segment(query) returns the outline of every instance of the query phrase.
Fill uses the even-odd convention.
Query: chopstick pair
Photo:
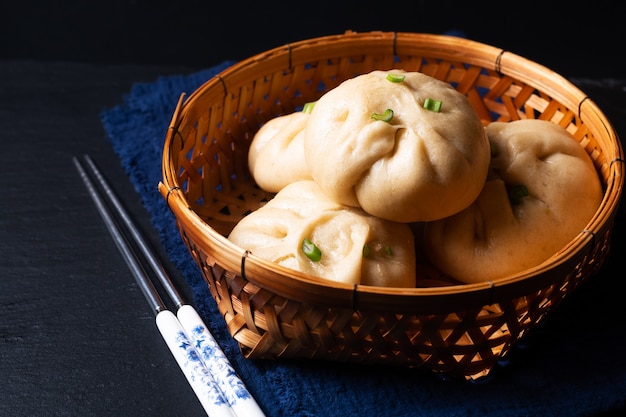
[[[99,191],[80,161],[74,156],[73,161],[112,237],[128,265],[142,292],[156,316],[156,324],[162,336],[206,412],[209,416],[240,417],[264,417],[264,413],[238,376],[216,341],[194,308],[186,303],[170,279],[163,266],[118,198],[91,158],[85,154],[84,159],[101,190]],[[127,234],[130,236],[161,285],[176,306],[176,315],[168,310],[141,262],[138,254],[128,240]],[[114,212],[127,230],[126,235],[115,218]]]

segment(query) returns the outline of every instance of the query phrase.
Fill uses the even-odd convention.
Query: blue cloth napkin
[[[171,260],[187,280],[194,296],[193,302],[238,372],[269,417],[321,417],[357,415],[361,417],[433,416],[591,416],[626,407],[626,325],[621,308],[622,298],[611,275],[606,273],[593,278],[563,302],[551,317],[527,335],[488,376],[473,382],[460,381],[420,370],[311,361],[286,360],[274,361],[244,359],[236,343],[230,336],[199,271],[181,240],[172,215],[156,188],[161,176],[161,154],[167,127],[181,92],[191,93],[205,81],[233,63],[225,62],[217,66],[190,74],[162,77],[153,82],[135,84],[119,105],[102,112],[101,119],[109,140],[144,204]]]

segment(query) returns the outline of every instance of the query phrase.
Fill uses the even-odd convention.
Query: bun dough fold
[[[589,156],[576,140],[563,128],[553,122],[529,119],[506,123],[497,121],[488,125],[486,131],[494,150],[489,177],[476,201],[462,212],[447,218],[424,224],[424,249],[433,264],[443,272],[460,281],[469,283],[493,280],[517,273],[540,264],[561,250],[586,227],[601,203],[603,192],[599,177]],[[522,185],[526,187],[528,195],[512,199],[508,193]]]
[[[314,181],[299,181],[288,185],[265,205],[243,218],[230,233],[229,240],[260,257],[299,271],[343,283],[395,287],[416,287],[416,268],[414,236],[408,224],[393,222],[373,217],[359,209],[347,207],[329,200]],[[321,250],[322,256],[318,262],[312,261],[302,252],[302,243],[306,237]]]
[[[277,192],[289,183],[301,180],[310,180],[311,176],[304,157],[303,138],[303,131],[310,115],[302,112],[295,112],[271,119],[261,127],[254,137],[250,145],[248,157],[248,165],[255,182],[264,190],[270,192]]]
[[[312,177],[330,198],[345,205],[361,208],[371,215],[399,222],[431,221],[451,215],[465,208],[475,200],[486,178],[490,156],[489,145],[481,121],[467,98],[447,83],[421,73],[395,70],[391,71],[376,71],[350,79],[324,94],[318,101],[304,130],[304,155]],[[423,105],[427,98],[442,101],[440,112],[426,110]],[[372,113],[382,114],[387,108],[394,111],[393,118],[388,122],[372,119]],[[391,82],[385,78],[390,73],[406,76],[402,82]]]

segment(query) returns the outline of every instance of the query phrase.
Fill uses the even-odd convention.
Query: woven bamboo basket
[[[600,270],[610,250],[611,233],[623,186],[624,153],[612,125],[591,99],[557,73],[508,51],[466,39],[433,34],[373,32],[349,33],[322,37],[281,46],[239,62],[208,81],[187,97],[182,93],[165,140],[160,191],[175,216],[180,233],[202,274],[233,338],[237,340],[246,358],[298,358],[415,367],[469,379],[486,376],[520,338],[546,318],[568,294]],[[276,116],[291,113],[351,77],[377,69],[395,68],[420,72],[448,82],[470,99],[484,123],[530,118],[547,119],[568,129],[590,155],[606,190],[600,207],[585,229],[562,250],[535,268],[492,282],[402,289],[340,284],[287,269],[260,258],[231,243],[225,236],[241,218],[273,197],[256,186],[247,169],[247,152],[254,134],[264,122]],[[438,272],[426,265],[419,270],[435,278]]]

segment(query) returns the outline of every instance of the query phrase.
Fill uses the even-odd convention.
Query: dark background
[[[343,33],[347,30],[362,32],[374,30],[441,33],[449,31],[460,31],[468,38],[500,47],[538,62],[567,77],[619,77],[624,74],[618,63],[623,55],[623,42],[626,38],[623,21],[623,6],[619,2],[595,1],[577,4],[573,2],[439,1],[380,0],[376,1],[304,0],[278,2],[222,0],[218,1],[182,0],[178,1],[124,0],[70,0],[64,1],[0,0],[0,59],[20,59],[166,65],[200,68],[208,67],[227,59],[238,60],[284,44],[313,37]]]

